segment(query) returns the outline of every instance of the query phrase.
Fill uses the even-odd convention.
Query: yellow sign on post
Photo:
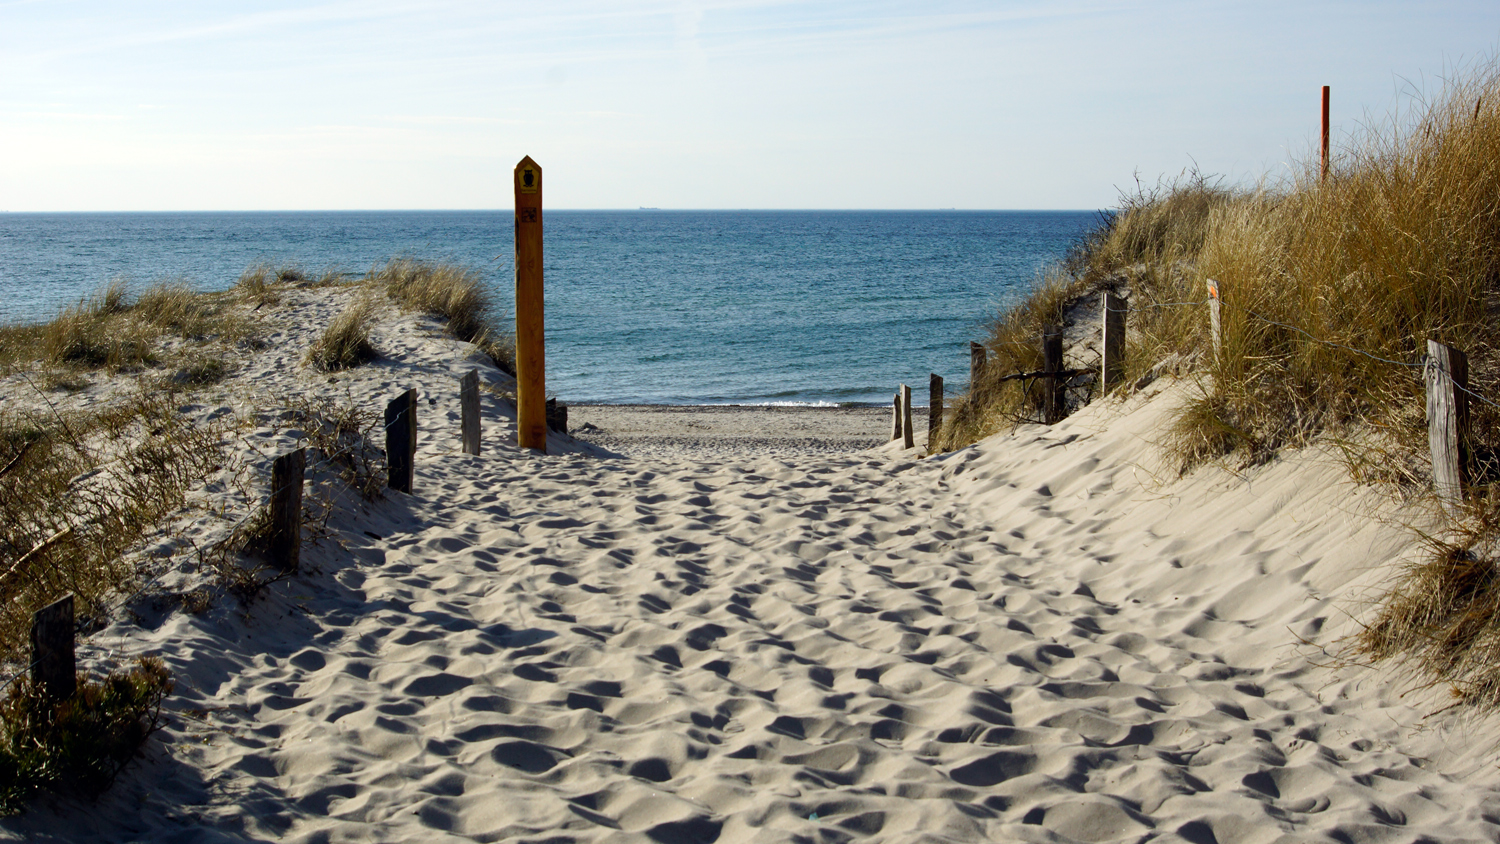
[[[546,453],[547,430],[546,417],[543,287],[542,170],[528,155],[514,169],[515,202],[517,441],[519,446]]]
[[[518,173],[517,190],[521,193],[525,194],[540,193],[540,169],[527,157],[517,168]]]

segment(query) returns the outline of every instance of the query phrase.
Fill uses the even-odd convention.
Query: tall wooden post
[[[416,402],[416,389],[408,390],[387,405],[385,412],[386,446],[388,469],[388,487],[409,494],[413,491],[414,461],[417,437]]]
[[[891,438],[893,441],[902,437],[902,424],[901,393],[898,389],[893,398],[892,433]]]
[[[1326,180],[1328,173],[1329,161],[1330,122],[1329,117],[1330,95],[1330,87],[1325,85],[1321,91],[1321,155],[1320,180]]]
[[[30,633],[32,653],[31,679],[47,696],[56,701],[70,699],[76,690],[76,665],[74,631],[74,595],[70,593],[34,613]]]
[[[1102,293],[1101,380],[1100,395],[1105,394],[1120,383],[1124,376],[1124,361],[1127,306],[1126,300],[1107,290]]]
[[[971,357],[970,364],[969,390],[970,396],[976,392],[986,366],[986,351],[984,346],[977,342],[971,341],[969,345]]]
[[[934,448],[942,426],[944,406],[944,378],[932,372],[929,381],[929,415],[927,448],[929,452]]]
[[[914,433],[913,428],[911,390],[908,385],[902,384],[900,388],[901,420],[902,428],[903,448],[909,449],[914,447]]]
[[[1219,361],[1222,349],[1221,308],[1221,295],[1219,287],[1216,281],[1212,279],[1207,279],[1206,284],[1208,295],[1211,340],[1215,361]]]
[[[460,379],[460,400],[461,446],[464,453],[475,455],[480,454],[480,413],[477,369],[473,369]]]
[[[271,480],[272,487],[270,503],[271,531],[268,542],[268,556],[271,564],[284,571],[295,572],[299,569],[302,519],[302,498],[306,459],[306,448],[300,448],[273,460]]]
[[[547,440],[543,295],[542,169],[527,155],[514,169],[516,276],[516,366],[517,388],[517,445],[545,453]]]
[[[1044,328],[1042,342],[1044,381],[1042,399],[1043,423],[1051,425],[1063,419],[1063,379],[1061,373],[1063,369],[1063,334],[1061,326],[1052,325]]]
[[[1450,513],[1456,513],[1462,505],[1468,467],[1469,405],[1467,389],[1467,358],[1464,352],[1429,339],[1428,346],[1428,361],[1424,371],[1427,402],[1427,418],[1435,491]]]

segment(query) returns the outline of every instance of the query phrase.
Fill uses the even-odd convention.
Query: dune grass
[[[500,327],[499,314],[477,271],[461,265],[402,257],[389,260],[385,266],[372,269],[366,282],[384,291],[402,307],[447,319],[447,330],[457,339],[474,344],[507,373],[514,374],[514,343],[510,333]]]
[[[374,302],[367,296],[363,295],[358,297],[333,319],[310,348],[306,359],[309,364],[323,371],[334,372],[357,367],[375,358],[376,352],[368,337],[375,318]]]
[[[132,581],[136,572],[121,558],[164,518],[182,505],[186,491],[220,464],[222,430],[197,425],[178,413],[171,393],[144,393],[128,403],[98,412],[0,416],[0,658],[19,659],[25,651],[31,613],[63,593],[74,592],[80,619],[101,617],[109,595]]]
[[[1066,306],[1087,285],[1055,267],[1041,277],[1030,295],[1015,307],[1003,312],[990,324],[984,344],[987,358],[983,377],[949,407],[934,446],[935,451],[953,450],[1032,417],[1040,399],[1040,385],[1023,380],[999,381],[1005,374],[1038,371],[1044,366],[1039,340],[1044,326],[1060,323]]]
[[[233,290],[236,295],[258,307],[274,305],[281,301],[281,290],[276,286],[277,274],[273,268],[263,263],[257,263],[247,268],[236,281]]]
[[[1357,478],[1389,482],[1411,495],[1429,483],[1422,368],[1429,338],[1453,345],[1469,354],[1471,387],[1489,401],[1472,400],[1476,484],[1466,513],[1426,558],[1400,578],[1355,646],[1363,654],[1407,660],[1449,683],[1462,698],[1500,706],[1500,588],[1497,584],[1495,542],[1500,535],[1500,472],[1492,455],[1500,454],[1500,134],[1500,64],[1491,64],[1449,81],[1443,91],[1411,112],[1367,128],[1336,153],[1326,180],[1313,157],[1285,181],[1231,189],[1193,173],[1129,194],[1025,302],[996,318],[986,344],[995,363],[961,400],[939,439],[943,448],[955,448],[1012,424],[1026,404],[1017,387],[992,383],[1007,371],[1032,367],[1039,323],[1056,317],[1060,300],[1108,287],[1129,292],[1127,366],[1132,379],[1173,360],[1195,388],[1164,438],[1185,469],[1211,459],[1244,464],[1273,458],[1278,450],[1328,436],[1341,445]],[[1223,300],[1222,354],[1214,356],[1208,332],[1206,282],[1215,280]]]
[[[110,604],[139,583],[142,574],[125,556],[183,506],[187,492],[220,466],[224,429],[196,424],[176,411],[180,401],[171,393],[155,391],[101,411],[38,413],[6,410],[0,414],[0,660],[23,667],[28,661],[31,614],[64,593],[73,593],[79,625],[90,629],[108,620]],[[51,701],[22,674],[0,697],[0,814],[21,811],[29,798],[44,788],[89,796],[104,790],[155,726],[160,702],[172,685],[159,660],[146,660],[133,669],[94,682],[80,676],[79,690],[67,701]]]
[[[102,370],[113,372],[136,370],[161,363],[161,342],[170,336],[196,342],[240,340],[248,334],[248,325],[222,297],[196,292],[184,280],[168,279],[154,283],[134,298],[123,280],[111,281],[92,295],[62,309],[54,319],[40,325],[0,326],[0,367],[10,370],[34,364],[75,372]]]

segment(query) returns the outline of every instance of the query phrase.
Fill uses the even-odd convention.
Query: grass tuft
[[[271,268],[262,262],[247,268],[241,275],[234,286],[234,290],[242,300],[254,303],[256,307],[275,305],[279,303],[281,296],[280,292],[275,286],[276,277]]]
[[[195,292],[184,280],[164,280],[153,284],[132,301],[123,282],[113,281],[91,296],[61,310],[54,320],[39,326],[13,326],[0,328],[0,362],[13,368],[26,361],[35,361],[39,351],[43,366],[77,370],[105,369],[114,372],[158,364],[164,339],[171,336],[197,341],[242,339],[247,333],[246,323],[217,298]]]
[[[134,324],[123,325],[111,317],[123,313],[116,305],[96,299],[63,309],[57,318],[43,327],[40,340],[43,361],[47,364],[84,369],[108,368],[113,371],[149,364],[153,359],[146,337]]]
[[[309,364],[323,371],[332,372],[350,369],[361,365],[375,358],[376,352],[369,339],[369,333],[375,318],[374,302],[362,295],[355,300],[331,321],[309,350],[306,360]]]
[[[1465,528],[1449,540],[1426,537],[1427,553],[1404,571],[1384,598],[1373,618],[1352,641],[1354,652],[1378,659],[1394,659],[1448,685],[1457,701],[1491,708],[1500,707],[1500,568],[1497,564],[1496,538],[1500,536],[1500,525],[1494,516],[1499,509],[1491,502],[1475,507]]]

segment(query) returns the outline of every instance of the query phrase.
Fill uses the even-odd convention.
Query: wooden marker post
[[[1329,117],[1330,95],[1330,87],[1325,85],[1321,90],[1321,155],[1320,180],[1326,180],[1329,168],[1330,122]]]
[[[974,394],[982,377],[986,364],[986,351],[984,346],[977,342],[971,341],[969,345],[971,357],[970,363],[969,394]]]
[[[911,388],[903,383],[900,387],[901,420],[902,428],[903,447],[909,449],[915,447],[912,414]]]
[[[1424,370],[1427,402],[1427,418],[1435,491],[1449,513],[1456,513],[1463,503],[1463,489],[1467,479],[1469,424],[1469,406],[1467,388],[1467,358],[1464,352],[1429,339],[1427,365]]]
[[[410,389],[389,403],[385,411],[386,445],[388,468],[388,487],[409,494],[413,491],[414,461],[417,437],[416,402],[416,389]]]
[[[1061,373],[1063,369],[1063,332],[1060,326],[1052,325],[1044,328],[1042,342],[1044,381],[1042,399],[1043,423],[1051,425],[1063,419],[1063,379]]]
[[[543,285],[542,170],[528,155],[514,169],[516,291],[517,442],[520,447],[533,449],[545,454],[547,435],[546,410]]]
[[[477,369],[473,369],[460,379],[461,445],[463,453],[475,455],[480,454],[480,413]]]
[[[1221,295],[1217,282],[1212,279],[1207,279],[1206,284],[1208,295],[1211,340],[1215,361],[1220,359],[1222,347],[1221,318]]]
[[[31,679],[53,701],[70,699],[76,690],[76,664],[74,634],[74,595],[70,593],[34,613],[30,634],[32,653]]]
[[[891,438],[893,441],[902,437],[902,425],[901,394],[898,388],[893,399],[892,434]]]
[[[944,405],[944,378],[932,372],[929,381],[929,414],[927,447],[930,452],[934,447],[942,425]]]
[[[268,541],[268,556],[271,564],[283,571],[294,572],[299,569],[302,519],[302,498],[306,459],[306,448],[300,448],[273,460],[271,480],[272,487],[270,504],[271,532]]]
[[[1105,394],[1120,383],[1124,376],[1123,372],[1127,307],[1126,300],[1108,291],[1103,291],[1102,296],[1101,385],[1100,394]]]

